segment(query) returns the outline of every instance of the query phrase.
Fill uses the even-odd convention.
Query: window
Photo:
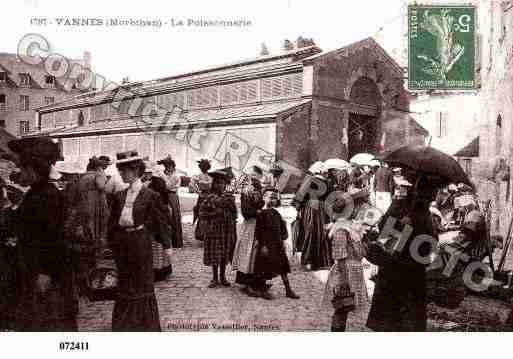
[[[496,142],[496,155],[500,155],[502,151],[502,142],[503,138],[502,129],[502,119],[501,115],[498,115],[496,122],[496,129],[495,133],[496,139],[495,144]]]
[[[439,112],[438,117],[438,124],[437,128],[438,132],[438,137],[440,138],[445,137],[449,134],[447,132],[448,112]]]
[[[463,160],[464,164],[464,168],[467,175],[470,177],[472,176],[472,159],[468,158],[470,159],[465,159]]]
[[[208,87],[196,89],[192,90],[187,93],[187,103],[190,108],[211,107],[218,105],[218,87]]]
[[[24,95],[20,95],[19,100],[19,110],[22,111],[28,111],[30,110],[29,97],[29,96]]]
[[[29,132],[29,121],[20,121],[20,135],[21,135],[25,134]]]
[[[280,98],[301,95],[302,91],[302,74],[296,74],[267,78],[262,79],[261,86],[261,96],[263,99],[274,98]]]
[[[50,105],[54,103],[54,97],[44,97],[44,105]]]
[[[226,104],[240,103],[249,102],[253,102],[257,101],[258,93],[257,94],[258,82],[255,80],[251,81],[247,81],[226,85],[221,86],[221,104],[225,105]]]
[[[0,94],[0,111],[6,111],[6,95],[4,94]]]
[[[77,122],[78,126],[83,126],[85,122],[83,112],[81,111],[79,111],[77,118]]]
[[[21,73],[19,74],[20,78],[20,86],[29,87],[31,82],[31,79],[30,74],[26,73]]]
[[[7,73],[5,72],[0,72],[0,83],[8,81],[7,80]]]
[[[5,120],[0,120],[0,128],[5,128]]]
[[[55,87],[55,80],[56,80],[54,76],[48,75],[46,76],[45,77],[45,83],[46,87]]]

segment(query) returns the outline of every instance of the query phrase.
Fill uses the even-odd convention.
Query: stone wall
[[[276,122],[276,159],[282,160],[295,167],[303,171],[307,170],[311,163],[310,152],[310,144],[308,139],[310,119],[311,110],[311,106],[306,105],[289,115],[279,117]],[[294,191],[300,183],[300,178],[291,178],[284,192]]]
[[[501,2],[490,2],[486,7],[482,6],[481,14],[486,17],[483,29],[483,64],[482,68],[481,113],[482,124],[480,134],[480,155],[479,162],[483,173],[477,181],[479,194],[484,199],[491,199],[493,203],[492,231],[506,236],[512,215],[512,180],[502,180],[499,172],[492,170],[501,157],[510,169],[513,165],[513,143],[511,136],[513,129],[512,121],[513,117],[513,5],[511,1],[503,1]],[[511,264],[507,266],[511,270]]]
[[[367,39],[345,48],[325,54],[314,61],[312,116],[310,136],[312,143],[312,158],[323,160],[333,157],[347,158],[347,153],[344,153],[341,141],[344,129],[348,126],[349,113],[354,112],[363,115],[375,115],[379,125],[373,145],[378,149],[383,133],[392,131],[386,135],[385,150],[413,141],[418,143],[424,141],[424,134],[417,129],[412,132],[408,130],[411,125],[411,119],[403,114],[409,110],[409,99],[403,85],[402,71],[375,41],[371,39]]]

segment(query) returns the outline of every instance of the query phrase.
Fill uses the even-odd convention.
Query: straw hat
[[[124,164],[139,161],[143,161],[143,157],[139,155],[138,151],[133,150],[132,151],[128,151],[122,152],[116,154],[116,165]]]

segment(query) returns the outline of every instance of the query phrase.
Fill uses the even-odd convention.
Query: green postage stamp
[[[475,89],[475,30],[476,12],[474,6],[438,6],[412,5],[408,8],[408,88],[414,90],[441,89]]]

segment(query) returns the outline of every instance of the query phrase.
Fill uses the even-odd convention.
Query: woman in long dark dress
[[[199,241],[203,241],[203,232],[204,232],[202,223],[199,220],[198,211],[199,213],[199,207],[204,198],[207,196],[210,190],[212,182],[212,179],[208,173],[211,167],[210,161],[206,159],[202,159],[198,162],[198,166],[201,172],[201,173],[192,177],[189,186],[189,191],[192,193],[198,193],[198,198],[196,204],[193,208],[193,221],[196,225],[195,232],[195,238]]]
[[[427,326],[426,273],[426,266],[416,261],[410,253],[411,245],[414,239],[419,235],[429,236],[437,240],[437,234],[430,216],[429,207],[436,194],[436,183],[426,178],[422,178],[417,181],[412,193],[408,194],[406,198],[393,201],[391,206],[382,219],[379,227],[382,231],[388,219],[393,218],[397,219],[396,231],[403,231],[406,225],[410,226],[413,230],[401,250],[392,255],[377,241],[369,243],[367,260],[379,267],[370,310],[366,326],[375,331],[425,331]],[[429,255],[430,248],[422,246],[419,249],[419,256],[424,257]]]
[[[107,227],[109,212],[105,190],[107,179],[104,170],[110,164],[110,160],[105,155],[102,160],[96,157],[91,158],[87,166],[87,172],[80,176],[78,182],[70,184],[65,191],[68,201],[69,213],[66,220],[66,232],[69,238],[72,238],[74,244],[80,253],[78,260],[77,283],[81,295],[88,295],[88,290],[89,274],[96,265],[96,259],[106,239]]]
[[[155,281],[156,282],[167,280],[172,273],[172,264],[170,258],[166,253],[161,241],[154,239],[152,244],[153,246],[153,265]],[[169,199],[165,182],[162,178],[155,176],[151,176],[149,183],[148,188],[158,193],[159,193],[162,204],[164,208],[168,209],[166,212],[166,216],[168,227],[168,233],[171,238],[173,234],[172,226],[173,224],[171,213],[169,209]]]
[[[117,160],[116,165],[124,182],[130,184],[126,190],[116,193],[113,201],[109,223],[109,244],[112,250],[118,272],[118,296],[115,302],[112,323],[112,330],[117,331],[161,331],[157,302],[154,291],[154,278],[152,258],[152,239],[159,239],[166,250],[170,248],[170,240],[167,226],[166,209],[162,204],[159,194],[143,186],[140,178],[144,173],[144,162],[136,151],[117,153]],[[168,255],[173,254],[168,251]]]
[[[15,300],[16,285],[15,281],[16,257],[15,236],[13,223],[12,222],[16,204],[14,202],[14,198],[10,197],[6,188],[6,184],[2,178],[0,178],[0,274],[0,331],[11,328],[13,319],[12,316],[12,311]]]
[[[251,296],[262,296],[261,290],[265,284],[265,279],[263,282],[253,274],[255,254],[257,249],[255,235],[257,213],[264,205],[261,180],[262,176],[262,171],[258,166],[253,166],[250,176],[250,182],[246,184],[242,187],[240,198],[241,208],[241,213],[244,219],[239,231],[232,262],[232,269],[236,271],[236,283],[244,286],[242,290]]]
[[[224,286],[230,286],[225,273],[227,264],[232,261],[236,240],[236,230],[235,226],[237,215],[237,209],[235,203],[235,199],[233,195],[225,192],[229,177],[227,173],[219,170],[209,173],[213,178],[212,188],[211,192],[200,205],[199,212],[199,219],[204,222],[205,229],[204,240],[204,265],[212,267],[213,275],[209,288],[215,288],[220,284]]]
[[[285,222],[278,211],[273,208],[279,206],[279,195],[278,190],[272,187],[269,187],[264,190],[263,198],[265,205],[264,209],[258,212],[257,216],[256,227],[257,254],[255,260],[254,272],[259,277],[266,280],[270,280],[277,276],[281,276],[285,289],[286,298],[299,299],[299,296],[292,290],[288,276],[291,271],[290,266],[285,249],[284,242],[288,237],[287,228]],[[263,296],[264,299],[273,299],[269,293]]]
[[[165,180],[168,192],[169,200],[169,204],[171,208],[172,221],[173,225],[172,248],[183,248],[182,220],[179,199],[177,192],[181,184],[181,178],[176,172],[176,165],[174,160],[169,155],[167,157],[161,160],[157,161],[157,164],[164,166],[165,170],[162,178]]]
[[[308,267],[312,270],[316,270],[329,267],[331,263],[329,245],[325,226],[327,219],[324,202],[328,194],[327,190],[323,195],[315,198],[308,193],[300,200],[296,194],[294,202],[298,211],[298,220],[300,220],[301,234],[295,245],[301,253],[301,264]],[[320,176],[316,176],[310,185],[316,191],[319,187],[320,183],[315,183],[320,180],[327,187],[327,182]]]
[[[9,142],[9,148],[20,155],[21,182],[30,186],[17,212],[16,226],[18,254],[18,269],[16,277],[17,285],[17,307],[15,311],[15,329],[19,331],[77,331],[78,300],[74,288],[74,274],[71,249],[65,239],[64,226],[66,212],[64,195],[49,180],[51,167],[61,157],[58,145],[48,138],[25,138]]]

